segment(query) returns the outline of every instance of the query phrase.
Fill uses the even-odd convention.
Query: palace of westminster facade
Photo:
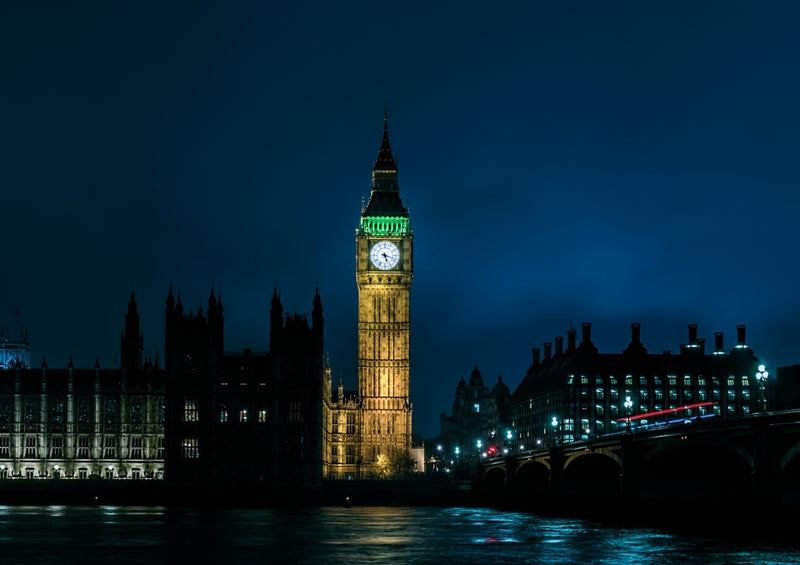
[[[331,385],[331,370],[324,357],[323,308],[318,289],[314,297],[311,315],[285,314],[276,288],[271,301],[269,352],[226,352],[223,347],[224,319],[221,297],[211,290],[207,308],[185,313],[180,295],[174,296],[171,286],[166,300],[164,360],[143,358],[144,343],[135,296],[131,293],[121,340],[120,367],[79,369],[70,361],[66,368],[48,368],[46,358],[38,369],[31,367],[27,331],[13,338],[0,333],[0,479],[35,478],[70,479],[162,479],[175,482],[251,483],[255,481],[309,483],[325,478],[388,478],[410,469],[412,412],[410,397],[410,291],[413,268],[413,238],[408,211],[400,200],[397,169],[390,149],[386,116],[383,137],[373,171],[370,199],[362,211],[356,238],[356,279],[358,291],[358,391],[350,393]]]

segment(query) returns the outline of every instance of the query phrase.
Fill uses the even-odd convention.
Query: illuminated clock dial
[[[373,265],[377,268],[383,270],[388,270],[393,268],[399,263],[399,252],[398,248],[394,243],[387,241],[380,241],[372,246],[370,253],[370,258]]]

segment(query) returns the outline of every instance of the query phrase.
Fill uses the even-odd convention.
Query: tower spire
[[[399,193],[398,170],[391,149],[388,130],[388,108],[384,108],[384,123],[383,134],[378,156],[374,163],[372,174],[372,184],[369,202],[362,212],[362,217],[408,217],[408,210],[402,203]]]

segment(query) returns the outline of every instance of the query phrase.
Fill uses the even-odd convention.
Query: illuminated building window
[[[247,409],[240,409],[239,414],[239,422],[243,423],[247,422],[247,417],[248,417],[247,413]]]
[[[640,389],[639,394],[640,398],[643,400],[647,400],[649,396],[648,390],[643,388],[644,389]]]
[[[674,376],[669,376],[668,380],[668,384],[671,386],[677,386],[677,378]]]
[[[741,383],[742,387],[748,387],[749,385],[749,379],[747,376],[743,376],[741,379]]]
[[[702,377],[702,376],[698,378],[698,386],[704,387],[705,385],[706,387],[706,381],[705,377]]]
[[[728,398],[728,400],[732,402],[735,401],[736,397],[736,393],[735,390],[729,390],[727,394]]]
[[[718,402],[720,399],[720,390],[718,389],[714,389],[712,392],[712,400]]]
[[[34,469],[32,468],[26,468],[25,473],[26,473],[26,477],[27,479],[31,479],[35,478]]]
[[[704,389],[700,389],[699,391],[698,389],[698,400],[701,401],[706,401],[707,397],[707,394],[705,390]]]
[[[117,421],[117,400],[115,399],[107,398],[105,402],[104,418],[103,422],[104,426],[104,431],[108,433],[114,433]]]
[[[661,377],[657,376],[655,376],[653,380],[653,384],[656,386],[661,386]]]
[[[654,405],[654,411],[661,411],[663,408],[663,406],[659,403],[655,404]]]
[[[742,406],[742,414],[746,416],[750,414],[750,409],[749,405],[746,404]]]
[[[143,406],[142,401],[137,399],[132,403],[131,410],[131,424],[134,431],[140,432],[142,431],[143,417]]]
[[[183,422],[197,422],[199,419],[199,417],[196,399],[189,397],[184,397],[184,407]]]
[[[596,415],[600,416],[604,415],[605,409],[604,411],[604,406],[601,404],[597,404],[595,407],[595,409]]]
[[[88,469],[84,468],[79,468],[78,471],[78,478],[80,479],[84,479],[84,480],[88,478]]]
[[[165,424],[166,420],[166,407],[165,402],[166,401],[162,400],[159,404],[158,411],[158,423],[161,424]]]
[[[728,387],[735,387],[735,379],[733,376],[729,376],[727,381],[728,385]]]
[[[114,478],[114,473],[113,468],[109,467],[108,466],[105,470],[105,479],[110,480]]]
[[[336,445],[332,445],[331,448],[331,463],[333,464],[337,464],[339,463],[338,450],[338,446]]]
[[[735,405],[731,405],[733,404],[729,405],[728,404],[727,410],[729,415],[735,415]]]
[[[581,399],[585,400],[589,398],[589,391],[586,389],[581,389],[580,393]]]
[[[628,386],[632,386],[633,384],[633,378],[631,375],[627,375],[625,379],[625,384]]]
[[[750,393],[749,389],[743,389],[742,392],[742,398],[743,402],[749,402],[750,400]]]
[[[348,464],[354,464],[355,462],[355,451],[354,446],[346,446],[345,449],[345,463]]]
[[[647,377],[643,376],[640,376],[639,382],[640,386],[647,386]]]
[[[157,448],[157,459],[164,459],[165,447],[165,439],[163,436],[159,436],[161,437],[158,437]]]
[[[674,389],[670,389],[669,392],[669,398],[672,402],[672,400],[677,400],[677,391]]]
[[[63,437],[59,436],[53,436],[51,439],[51,458],[63,458]]]
[[[4,436],[0,436],[0,458],[10,458],[10,436],[6,435],[2,435]]]
[[[480,404],[478,403],[474,403],[474,411],[475,413],[479,413],[480,411]]]
[[[618,384],[618,380],[616,377],[612,376],[610,376],[609,379],[609,384],[612,386],[617,386]]]
[[[77,457],[83,459],[87,459],[90,457],[89,452],[89,437],[85,435],[80,435],[82,436],[78,436],[78,444]]]
[[[260,409],[258,413],[258,422],[261,423],[266,423],[268,419],[268,410],[264,409]]]
[[[356,415],[353,413],[348,413],[347,416],[346,430],[346,434],[350,435],[354,435],[356,433],[355,418]]]
[[[104,439],[104,458],[117,458],[116,445],[116,437],[112,436],[106,436]]]
[[[659,401],[663,400],[663,390],[661,389],[657,389],[655,390],[654,391],[654,396],[655,400],[659,400]]]
[[[229,413],[227,408],[225,404],[221,404],[219,408],[219,422],[222,423],[227,423],[229,420]]]
[[[692,400],[692,393],[691,389],[687,389],[689,388],[685,389],[684,390],[683,396],[684,394],[684,400],[687,401],[687,402]]]
[[[63,400],[57,398],[52,401],[51,408],[51,413],[50,418],[51,424],[57,426],[63,424],[64,420],[64,404]]]
[[[333,413],[332,416],[332,423],[331,432],[334,434],[338,434],[339,430],[339,417],[338,413]]]
[[[184,438],[182,445],[183,454],[183,458],[192,459],[199,458],[199,451],[198,438],[193,437],[191,438]]]
[[[609,392],[610,399],[614,400],[618,400],[619,398],[619,391],[616,389],[611,389]]]
[[[131,479],[136,480],[140,479],[141,474],[141,470],[137,468],[133,468],[131,471]]]
[[[581,375],[581,384],[585,385],[589,384],[589,380],[587,376],[583,375]]]
[[[37,457],[37,438],[34,436],[27,436],[25,439],[25,458],[33,458]]]
[[[605,396],[604,391],[605,390],[601,388],[597,388],[595,391],[595,396],[597,400],[603,400]]]
[[[685,375],[684,378],[684,386],[691,386],[692,384],[692,380],[691,376],[687,375]]]
[[[612,404],[610,405],[611,417],[615,417],[619,415],[619,408],[616,404]]]
[[[131,437],[131,444],[130,457],[134,459],[142,459],[142,454],[143,438],[140,436]]]

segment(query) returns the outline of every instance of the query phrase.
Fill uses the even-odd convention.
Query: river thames
[[[587,520],[478,508],[404,507],[318,507],[298,509],[203,509],[121,506],[0,506],[0,563],[140,563],[290,563],[294,564],[395,563],[457,563],[461,564],[522,563],[571,564],[575,563],[636,564],[800,563],[800,546],[785,542],[766,542],[739,536],[733,538],[706,536],[700,532],[678,534],[665,529],[610,526]]]

